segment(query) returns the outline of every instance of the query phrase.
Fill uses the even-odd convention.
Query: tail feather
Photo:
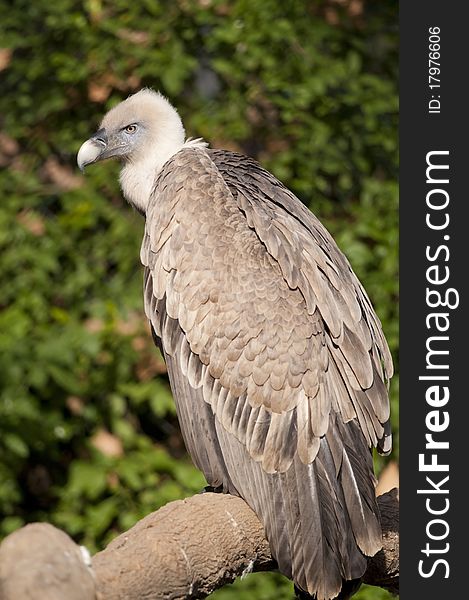
[[[337,545],[337,538],[334,508],[324,489],[324,482],[318,472],[321,470],[320,459],[321,447],[314,463],[304,466],[300,461],[296,460],[292,468],[295,473],[296,486],[288,486],[286,493],[295,494],[299,506],[300,520],[300,536],[302,551],[301,560],[297,561],[293,558],[296,568],[293,574],[293,578],[297,585],[307,591],[316,593],[319,598],[334,597],[339,593],[342,583],[339,561],[340,557],[336,551]]]
[[[347,580],[358,580],[366,570],[367,562],[365,555],[374,554],[381,546],[381,532],[374,490],[371,454],[360,436],[355,422],[344,424],[337,418],[331,417],[328,433],[322,438],[317,457],[310,465],[304,465],[297,455],[285,473],[266,473],[259,462],[254,462],[242,445],[215,420],[224,460],[234,485],[263,522],[272,551],[281,572],[292,579],[299,588],[312,595],[318,600],[329,600],[338,596]]]
[[[375,495],[372,456],[360,431],[358,426],[354,421],[344,424],[338,421],[337,426],[338,433],[343,441],[343,448],[342,463],[339,475],[341,484],[344,494],[347,511],[349,515],[356,542],[363,553],[367,556],[372,556],[378,552],[382,546],[381,537],[381,529],[379,519],[379,511]]]

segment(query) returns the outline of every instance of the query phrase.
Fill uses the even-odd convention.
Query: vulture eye
[[[130,124],[124,128],[124,131],[128,133],[133,133],[136,131],[137,127],[135,124]]]

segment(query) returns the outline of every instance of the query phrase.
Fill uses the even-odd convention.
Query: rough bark
[[[107,548],[93,557],[91,567],[81,549],[64,533],[50,525],[38,523],[28,525],[7,537],[0,546],[0,600],[58,599],[77,600],[134,600],[203,598],[216,589],[247,572],[276,569],[260,521],[242,499],[228,495],[207,493],[171,503],[141,520],[135,526],[112,541]],[[394,594],[398,592],[399,568],[398,501],[396,489],[378,497],[382,517],[383,539],[383,550],[370,560],[364,582],[390,589]]]
[[[47,523],[34,523],[25,526],[6,537],[0,546],[0,600],[94,600],[96,596],[96,588],[92,571],[86,563],[91,561],[86,551],[76,544],[67,534]]]

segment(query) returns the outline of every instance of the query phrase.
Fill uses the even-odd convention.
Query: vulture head
[[[82,171],[87,165],[110,158],[118,158],[123,164],[120,181],[125,196],[129,202],[144,213],[156,174],[168,159],[184,146],[185,134],[182,122],[175,108],[161,94],[149,89],[142,89],[113,108],[105,115],[96,133],[83,143],[78,152],[77,161],[79,167]]]

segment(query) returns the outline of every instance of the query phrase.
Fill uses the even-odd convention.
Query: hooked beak
[[[108,146],[108,137],[105,129],[103,128],[98,131],[89,139],[83,143],[79,150],[77,157],[77,164],[81,171],[84,171],[85,166],[98,161],[103,158],[105,158],[104,154]]]

